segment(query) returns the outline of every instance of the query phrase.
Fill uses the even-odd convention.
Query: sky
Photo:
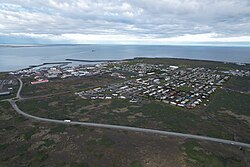
[[[0,44],[133,44],[168,45],[231,45],[250,46],[250,0],[95,0],[0,0]]]

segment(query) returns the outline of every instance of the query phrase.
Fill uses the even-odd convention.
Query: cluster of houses
[[[239,76],[248,76],[250,75],[249,71],[243,70],[237,70],[221,71],[198,67],[194,68],[182,67],[171,65],[140,63],[129,63],[122,61],[115,62],[108,62],[92,65],[66,66],[62,66],[62,65],[50,67],[33,68],[12,72],[12,74],[20,75],[22,77],[33,77],[34,79],[31,84],[45,83],[52,79],[63,79],[79,77],[84,77],[107,74],[112,77],[119,78],[119,83],[115,83],[108,86],[103,86],[80,92],[75,93],[84,99],[103,99],[101,100],[117,98],[127,99],[131,102],[137,102],[145,100],[159,100],[166,103],[180,107],[193,108],[199,105],[207,105],[210,96],[217,88],[222,86],[224,82],[228,80],[230,75]]]
[[[239,70],[235,69],[237,70],[222,71],[224,74],[236,76],[245,77],[243,76],[249,77],[250,75],[250,71],[246,70]]]
[[[3,79],[5,80],[0,80],[0,96],[3,96],[12,94],[14,90],[13,91],[13,87],[17,85],[18,84],[16,80],[14,79]]]
[[[142,77],[153,71],[157,71],[161,69],[162,69],[163,65],[161,64],[157,65],[153,64],[149,64],[141,63],[131,64],[125,63],[127,64],[115,64],[113,68],[110,69],[112,70],[116,70],[124,72],[128,72],[128,73],[136,75],[134,76],[139,75],[137,76]]]
[[[110,71],[105,70],[107,64],[105,63],[101,64],[91,65],[68,66],[64,66],[60,65],[51,67],[47,67],[33,68],[21,70],[14,72],[10,72],[10,74],[18,75],[22,77],[33,77],[34,81],[31,81],[31,84],[37,84],[49,82],[49,80],[56,79],[62,79],[78,77],[92,76],[97,75],[101,75]]]
[[[130,72],[137,74],[135,78],[130,79],[120,83],[110,85],[106,87],[100,87],[75,93],[84,99],[104,99],[102,100],[116,98],[127,99],[131,102],[136,102],[149,99],[158,100],[162,101],[169,104],[181,107],[189,108],[193,108],[200,104],[205,105],[209,101],[208,97],[219,87],[222,86],[225,81],[229,79],[229,77],[215,70],[209,70],[211,69],[196,67],[198,68],[180,68],[177,66],[170,66],[147,64],[137,63],[139,64],[115,66],[111,68],[121,71],[125,71]],[[113,69],[109,69],[112,71]]]

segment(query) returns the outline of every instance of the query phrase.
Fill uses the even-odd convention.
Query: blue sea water
[[[138,57],[154,57],[177,58],[195,59],[202,60],[209,60],[227,62],[246,63],[250,63],[250,47],[230,47],[196,46],[168,46],[146,45],[53,45],[49,46],[24,47],[8,47],[0,46],[0,71],[8,71],[15,70],[28,67],[31,65],[35,65],[43,63],[61,61],[65,61],[66,58],[78,59],[93,60],[101,59],[102,60],[117,60]]]

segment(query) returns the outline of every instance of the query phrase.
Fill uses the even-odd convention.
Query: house
[[[119,96],[118,98],[122,99],[126,99],[126,97],[124,96]]]
[[[180,68],[177,66],[169,66],[170,69],[174,70]]]
[[[46,83],[50,81],[48,80],[39,80],[37,81],[31,82],[32,85],[42,83]]]
[[[174,105],[178,104],[174,102],[170,102],[170,104]]]
[[[12,93],[9,91],[5,91],[7,92],[0,92],[0,96],[10,95]]]

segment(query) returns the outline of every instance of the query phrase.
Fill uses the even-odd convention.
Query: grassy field
[[[117,99],[111,100],[84,100],[72,94],[61,96],[23,101],[19,103],[20,108],[29,113],[43,117],[58,119],[68,119],[82,121],[101,123],[123,125],[127,125],[137,127],[141,127],[173,131],[187,133],[205,135],[233,140],[237,140],[249,142],[249,131],[250,127],[249,123],[243,120],[237,119],[231,115],[220,112],[229,110],[234,113],[248,116],[249,107],[248,102],[249,98],[247,95],[234,92],[225,92],[221,88],[211,99],[211,101],[206,108],[202,107],[194,110],[188,110],[169,105],[161,102],[153,101],[143,104],[137,104],[131,103],[126,100]],[[229,102],[234,99],[235,103]],[[241,131],[237,131],[240,127]]]
[[[250,68],[250,64],[248,64],[244,66],[238,65],[234,63],[227,63],[212,61],[197,60],[185,59],[166,58],[137,58],[131,61],[134,62],[141,62],[155,64],[159,64],[176,65],[182,67],[203,67],[212,69],[225,70],[238,69],[245,70],[249,70]]]
[[[243,115],[250,116],[250,104],[249,106],[250,97],[249,95],[231,91],[224,90],[220,89],[221,90],[217,91],[212,100],[212,101],[206,109],[207,112],[212,112],[222,110],[228,110],[234,112],[234,113]]]
[[[69,92],[79,91],[103,85],[108,85],[106,84],[118,82],[121,80],[104,74],[103,76],[92,76],[88,77],[64,79],[57,79],[51,80],[47,83],[45,84],[41,84],[31,85],[30,82],[34,80],[32,77],[22,79],[24,84],[24,86],[22,90],[21,95],[26,96],[37,96],[42,95],[51,94],[71,91]]]
[[[189,92],[193,90],[193,88],[186,86],[180,86],[182,87],[178,87],[177,90],[182,91]]]
[[[7,102],[0,102],[0,109],[1,113],[0,132],[1,136],[0,141],[0,166],[61,166],[66,167],[83,166],[96,167],[102,166],[106,167],[113,166],[125,167],[129,166],[134,167],[139,167],[143,166],[147,167],[156,166],[174,166],[178,167],[191,166],[202,166],[207,167],[211,166],[234,167],[236,166],[247,167],[247,161],[249,161],[250,151],[245,149],[241,150],[237,147],[212,143],[194,141],[171,137],[162,137],[157,135],[153,135],[137,133],[92,128],[88,128],[80,126],[59,125],[34,121],[27,119],[22,119],[22,123],[16,121],[20,116],[15,113]]]
[[[247,165],[246,162],[245,162],[241,160],[236,157],[224,157],[219,154],[218,154],[205,150],[203,146],[197,142],[195,141],[188,141],[186,142],[180,146],[180,150],[185,154],[185,158],[188,163],[188,165],[192,166],[196,166],[198,167],[203,166],[220,167],[224,167],[231,166],[234,161],[235,164],[233,165],[240,166],[245,166]]]
[[[237,91],[250,92],[250,77],[231,77],[231,78],[225,85],[226,88],[232,89]]]

